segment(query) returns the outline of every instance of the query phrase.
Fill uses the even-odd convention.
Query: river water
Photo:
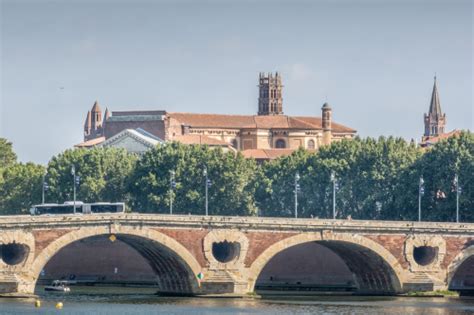
[[[346,296],[316,297],[283,297],[258,299],[248,298],[241,299],[231,298],[189,298],[159,297],[153,294],[153,289],[135,288],[126,288],[72,287],[72,292],[67,294],[43,292],[41,287],[37,292],[41,301],[41,308],[35,308],[33,299],[0,299],[0,314],[134,314],[269,314],[273,315],[288,314],[386,314],[394,315],[403,314],[448,314],[452,315],[465,314],[474,314],[474,299],[446,298],[377,297],[356,297]],[[57,310],[55,306],[58,301],[63,303],[63,309]]]

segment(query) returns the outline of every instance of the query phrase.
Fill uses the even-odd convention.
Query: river
[[[41,308],[35,308],[33,299],[0,299],[0,314],[111,314],[115,315],[120,314],[269,314],[273,315],[288,314],[386,314],[392,315],[405,314],[448,314],[453,315],[474,313],[474,299],[446,298],[385,297],[355,297],[351,296],[309,297],[283,297],[256,299],[252,298],[189,298],[159,297],[153,294],[153,289],[139,288],[76,287],[72,287],[72,292],[67,294],[57,293],[45,293],[40,287],[37,293],[41,302]],[[55,307],[57,302],[63,302],[63,309],[58,311]]]

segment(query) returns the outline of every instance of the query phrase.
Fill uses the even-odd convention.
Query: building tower
[[[424,114],[424,121],[425,129],[423,139],[423,141],[429,139],[430,137],[434,137],[444,133],[445,131],[446,115],[442,113],[440,103],[439,95],[438,93],[436,75],[434,78],[434,84],[431,99],[430,106],[428,114]]]
[[[93,106],[91,111],[88,111],[84,128],[84,141],[94,139],[103,136],[102,116],[102,112],[100,107],[97,101],[96,101]]]
[[[327,102],[323,104],[322,109],[322,124],[323,134],[322,143],[323,145],[327,145],[331,144],[332,140],[332,109],[328,103]]]
[[[283,114],[282,103],[283,105],[282,92],[282,86],[281,76],[277,71],[273,77],[272,73],[265,74],[260,72],[259,76],[259,88],[258,115],[279,115]]]
[[[92,112],[88,111],[84,125],[84,138],[85,140],[90,136],[91,132],[91,113]]]

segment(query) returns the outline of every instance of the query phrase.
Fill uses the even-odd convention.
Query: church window
[[[314,139],[313,141],[312,139],[308,141],[308,145],[307,148],[310,149],[315,149],[315,144]]]
[[[276,148],[284,148],[286,147],[286,143],[285,140],[281,139],[278,139],[276,142]]]

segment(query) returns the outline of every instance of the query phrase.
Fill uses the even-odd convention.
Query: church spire
[[[441,108],[439,94],[438,95],[437,79],[435,75],[430,105],[428,113],[424,115],[425,130],[423,139],[426,140],[430,138],[430,137],[434,137],[439,135],[445,133],[446,115],[442,113]]]
[[[432,93],[430,106],[429,111],[429,115],[433,117],[438,117],[442,116],[442,114],[439,96],[437,86],[437,81],[436,74],[434,78],[434,83]]]

